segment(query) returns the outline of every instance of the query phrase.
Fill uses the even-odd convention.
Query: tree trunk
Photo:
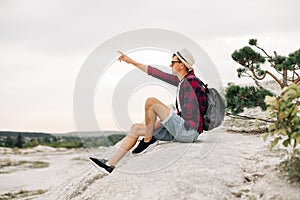
[[[283,87],[288,86],[287,79],[288,79],[287,74],[287,70],[285,69],[283,69]]]

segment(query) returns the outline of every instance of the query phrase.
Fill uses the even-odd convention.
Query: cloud
[[[300,14],[297,10],[300,4],[299,1],[291,0],[284,2],[279,0],[271,1],[266,0],[260,1],[240,1],[236,0],[224,1],[171,1],[162,1],[158,0],[150,1],[87,1],[37,1],[12,3],[5,1],[4,5],[1,10],[1,19],[0,23],[2,30],[0,34],[1,43],[14,43],[45,51],[51,51],[61,53],[77,50],[81,48],[89,48],[97,45],[104,40],[118,33],[125,31],[143,27],[149,27],[164,28],[185,33],[193,37],[200,36],[204,37],[237,36],[249,33],[250,32],[255,33],[267,31],[299,31],[299,25],[295,24],[296,19],[300,18]]]

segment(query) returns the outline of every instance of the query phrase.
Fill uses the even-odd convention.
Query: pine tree
[[[24,142],[24,138],[20,133],[17,137],[15,145],[16,147],[21,148],[23,147],[25,140]]]
[[[243,66],[237,69],[238,77],[248,77],[254,80],[254,81],[258,87],[262,88],[260,81],[266,78],[267,75],[271,76],[275,82],[279,84],[281,88],[283,88],[291,83],[296,83],[296,84],[300,82],[299,69],[300,71],[300,49],[292,53],[290,53],[288,57],[279,55],[274,50],[274,56],[268,53],[261,47],[257,43],[257,39],[249,39],[249,45],[253,46],[264,54],[262,55],[254,50],[250,46],[246,46],[240,49],[235,51],[232,55],[232,59]]]
[[[275,96],[270,91],[252,86],[248,86],[242,87],[236,85],[232,85],[227,88],[225,96],[226,98],[227,107],[231,112],[233,114],[237,114],[243,112],[245,107],[246,108],[261,107],[262,110],[266,110],[266,105],[264,102],[265,96],[269,95],[270,96]]]
[[[15,143],[14,139],[12,137],[8,136],[7,138],[6,136],[4,143],[6,147],[13,147]]]

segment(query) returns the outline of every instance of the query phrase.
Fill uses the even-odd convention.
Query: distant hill
[[[56,136],[70,136],[79,137],[77,136],[84,137],[92,137],[107,136],[117,134],[123,134],[125,135],[126,133],[118,131],[84,131],[80,132],[70,132],[63,134],[53,134]]]
[[[121,132],[115,131],[88,131],[77,133],[79,132],[71,132],[63,134],[53,134],[37,132],[27,132],[5,131],[0,131],[0,147],[9,147],[13,148],[16,147],[21,148],[34,147],[38,145],[44,145],[53,147],[57,148],[61,147],[66,148],[79,148],[83,147],[89,148],[93,148],[101,146],[105,146],[107,147],[115,144],[124,138],[125,134]]]
[[[118,134],[125,135],[125,133],[124,132],[116,131],[93,131],[75,132],[71,132],[60,134],[51,133],[35,132],[27,132],[9,131],[0,131],[0,137],[9,137],[7,136],[13,137],[17,137],[18,135],[22,135],[20,136],[24,137],[34,138],[51,137],[93,137],[106,136]]]
[[[38,132],[23,132],[7,131],[0,131],[0,137],[9,137],[7,136],[14,137],[18,137],[16,136],[21,135],[23,137],[35,138],[44,137],[56,137],[52,135],[53,134]]]

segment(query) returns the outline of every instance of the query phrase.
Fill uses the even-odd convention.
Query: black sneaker
[[[133,154],[138,155],[144,153],[156,145],[157,145],[157,141],[153,136],[152,139],[148,142],[144,142],[144,138],[142,139],[138,145],[132,152]]]
[[[91,157],[89,158],[92,163],[99,169],[104,173],[107,174],[111,173],[114,169],[116,167],[112,166],[109,166],[106,164],[108,160],[102,159],[100,159],[100,160],[96,158]]]

